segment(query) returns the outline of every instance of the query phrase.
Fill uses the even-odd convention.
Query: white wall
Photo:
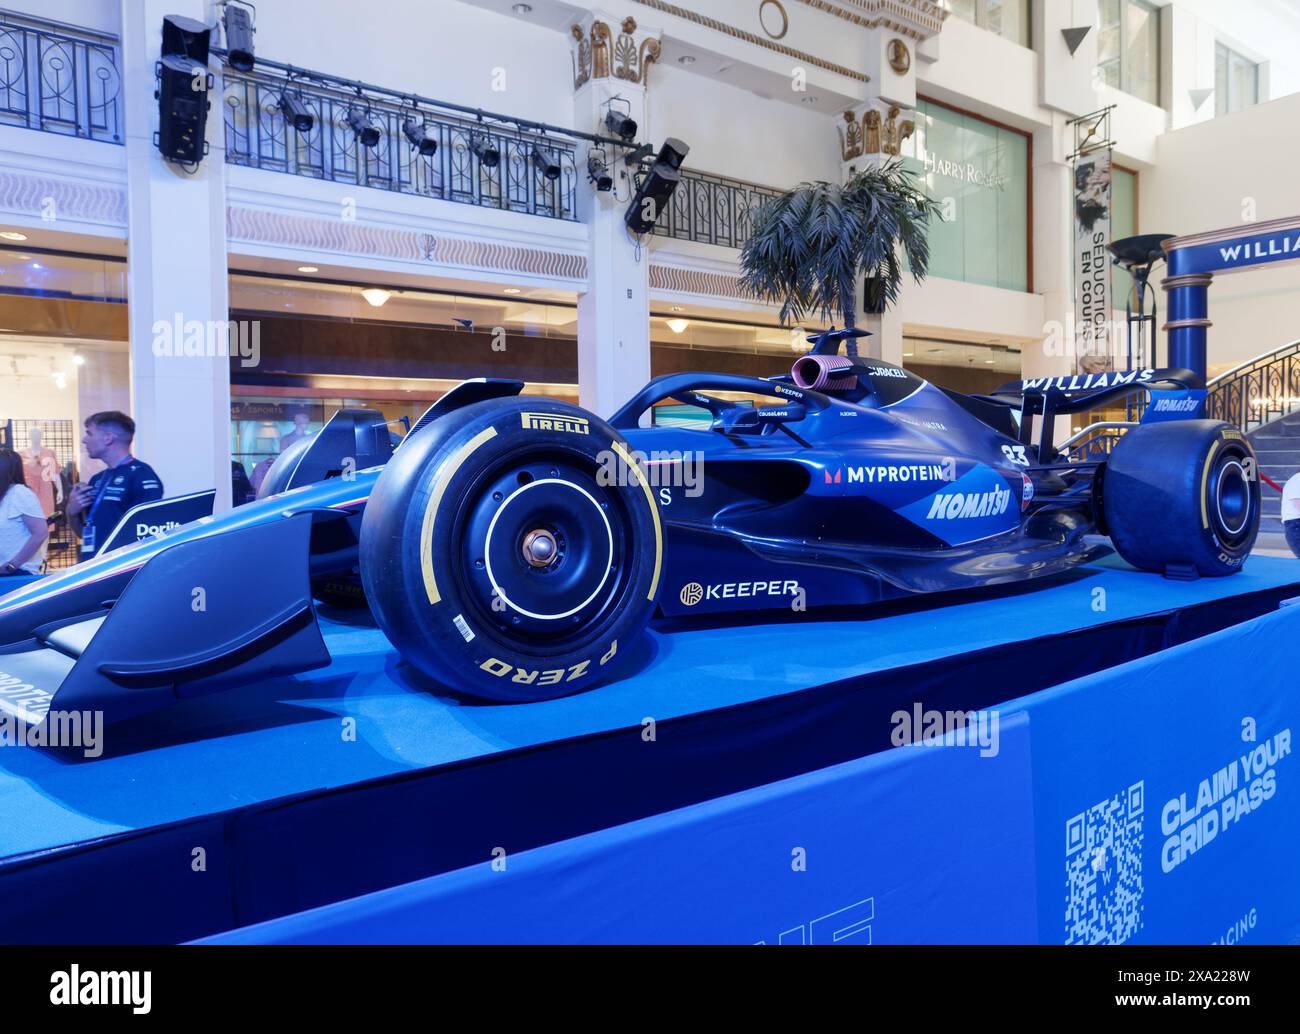
[[[61,22],[69,25],[88,28],[115,35],[120,33],[120,0],[10,0],[4,6],[9,10],[34,17]]]
[[[1281,130],[1300,124],[1300,93],[1167,134],[1156,141],[1157,165],[1142,175],[1139,204],[1141,231],[1186,234],[1233,226],[1247,227],[1248,223],[1300,214],[1300,194],[1295,173],[1300,167],[1300,134]],[[1300,262],[1272,268],[1218,276],[1210,289],[1209,372],[1213,373],[1300,337]]]
[[[1177,0],[1175,5],[1207,23],[1221,42],[1256,60],[1268,62],[1269,98],[1276,98],[1300,92],[1300,52],[1294,44],[1300,33],[1300,7],[1289,0]],[[1213,86],[1213,79],[1203,85]]]
[[[686,165],[699,170],[783,188],[808,179],[838,180],[840,165],[839,145],[835,127],[840,119],[792,105],[763,99],[753,92],[714,81],[668,65],[651,69],[647,97],[650,119],[640,137],[658,144],[667,136],[679,137],[692,148]]]
[[[363,3],[321,2],[317,0],[275,0],[257,5],[257,56],[455,103],[564,126],[572,126],[571,60],[566,35],[516,18],[505,17],[453,0],[367,0]]]

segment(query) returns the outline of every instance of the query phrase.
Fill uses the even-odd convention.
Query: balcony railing
[[[1240,365],[1211,380],[1207,397],[1206,417],[1221,420],[1248,432],[1300,408],[1300,341],[1295,341]]]
[[[120,144],[124,142],[118,45],[113,36],[0,10],[0,124]]]
[[[224,114],[227,163],[564,220],[576,220],[575,195],[577,180],[575,149],[571,142],[421,108],[416,116],[436,139],[439,147],[432,156],[420,156],[402,134],[403,121],[414,114],[413,109],[372,97],[361,103],[345,90],[256,72],[247,74],[225,69]],[[287,124],[278,102],[284,89],[297,94],[316,120],[312,130],[301,134]],[[369,119],[382,131],[377,147],[363,148],[346,120],[350,111],[368,107]],[[532,158],[535,143],[545,149],[561,168],[558,179],[547,179]],[[470,147],[474,137],[481,137],[500,153],[497,167],[485,166]]]
[[[671,238],[739,248],[751,233],[753,214],[760,205],[782,192],[776,189],[683,168],[680,185],[670,201],[666,217],[659,220],[652,230],[655,234]]]

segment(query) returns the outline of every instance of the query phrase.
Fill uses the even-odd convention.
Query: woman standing
[[[41,561],[40,550],[48,535],[46,516],[39,500],[25,482],[22,457],[11,449],[0,449],[0,576],[8,575],[39,574]]]

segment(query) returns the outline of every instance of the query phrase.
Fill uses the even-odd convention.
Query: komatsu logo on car
[[[955,519],[981,517],[1001,514],[1007,511],[1010,503],[1011,495],[1010,488],[996,488],[985,493],[941,493],[935,496],[933,502],[927,515],[927,519]]]
[[[586,418],[574,417],[560,414],[521,412],[521,426],[525,429],[558,431],[585,435],[590,433],[589,422]]]
[[[1200,400],[1193,398],[1187,399],[1158,399],[1154,406],[1154,412],[1191,412],[1197,409]]]
[[[684,606],[694,606],[702,600],[712,600],[746,598],[765,596],[795,596],[800,590],[799,582],[793,580],[770,580],[712,584],[705,586],[697,582],[688,583],[680,589],[679,598]]]

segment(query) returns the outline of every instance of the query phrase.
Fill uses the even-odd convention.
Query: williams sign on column
[[[1086,374],[1113,369],[1108,331],[1111,305],[1111,266],[1108,249],[1112,235],[1111,212],[1111,151],[1107,148],[1080,155],[1074,164],[1074,275],[1078,370]]]

